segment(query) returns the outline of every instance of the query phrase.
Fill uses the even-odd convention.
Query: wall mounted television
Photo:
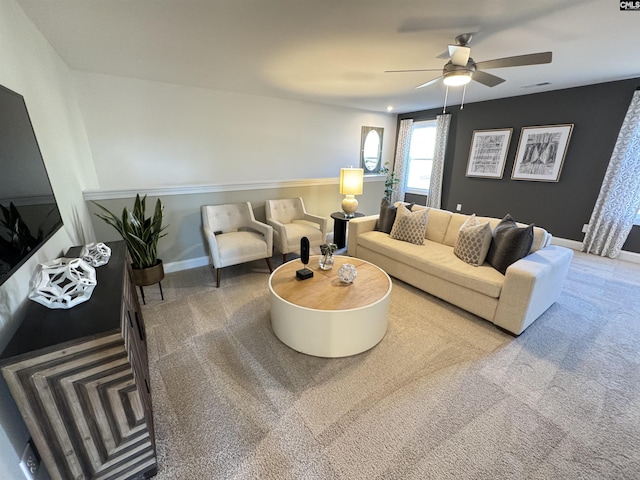
[[[0,85],[0,285],[4,282],[56,232],[61,228],[63,224],[32,124],[22,95]]]

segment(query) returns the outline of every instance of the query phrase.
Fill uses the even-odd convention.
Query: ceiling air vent
[[[539,82],[541,83],[537,83],[523,86],[520,88],[526,89],[539,87],[549,85],[552,83],[550,82]]]

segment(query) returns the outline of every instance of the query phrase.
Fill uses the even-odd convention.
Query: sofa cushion
[[[470,289],[493,298],[499,298],[505,277],[488,264],[476,267],[463,262],[453,254],[453,248],[430,240],[425,240],[424,245],[417,245],[398,241],[381,232],[369,231],[358,235],[358,245],[393,259],[398,262],[410,265],[415,268],[453,283]]]
[[[483,223],[479,223],[474,213],[472,216],[467,219],[460,229],[456,243],[454,247],[454,254],[463,261],[474,266],[478,266],[483,264],[487,255],[492,239],[492,231],[488,222]]]
[[[529,254],[533,241],[533,225],[520,228],[508,213],[498,224],[493,231],[493,236],[490,248],[487,257],[487,262],[504,275],[508,267],[515,262]]]
[[[448,211],[434,208],[430,208],[427,223],[425,235],[426,239],[439,243],[443,243],[450,222],[453,214]]]
[[[385,197],[381,201],[379,217],[376,223],[375,230],[384,232],[388,234],[390,233],[394,223],[396,216],[397,207],[395,205],[391,205]]]
[[[298,252],[300,248],[300,238],[305,236],[308,238],[311,245],[319,245],[322,241],[322,233],[317,224],[304,220],[293,220],[293,222],[285,225],[286,238],[282,240],[287,243],[286,247],[291,251]],[[274,238],[277,234],[276,229],[274,231]]]
[[[458,213],[453,213],[446,232],[446,234],[443,243],[454,248],[458,235],[460,229],[464,223],[469,217],[469,215],[462,214]]]
[[[253,260],[259,255],[266,257],[271,257],[271,252],[267,250],[267,245],[263,235],[254,231],[248,231],[234,231],[216,235],[220,256],[220,264],[215,267],[222,267],[242,263]]]
[[[428,209],[422,209],[412,212],[404,205],[399,205],[397,209],[396,216],[390,235],[392,239],[400,240],[418,245],[423,245],[425,238],[425,230],[427,221]]]

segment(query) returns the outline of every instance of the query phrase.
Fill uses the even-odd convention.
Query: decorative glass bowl
[[[356,279],[357,275],[356,267],[354,265],[346,263],[341,266],[338,270],[338,276],[341,282],[348,284],[351,284]]]

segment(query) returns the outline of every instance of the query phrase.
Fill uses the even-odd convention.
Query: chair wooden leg
[[[216,286],[218,289],[220,285],[221,273],[222,269],[221,268],[217,268],[216,271]]]
[[[283,264],[287,262],[287,254],[283,254],[282,256],[283,260],[282,264],[283,262]]]
[[[268,258],[265,258],[266,261],[270,272],[273,272],[272,264],[271,263],[271,259],[267,257]]]

